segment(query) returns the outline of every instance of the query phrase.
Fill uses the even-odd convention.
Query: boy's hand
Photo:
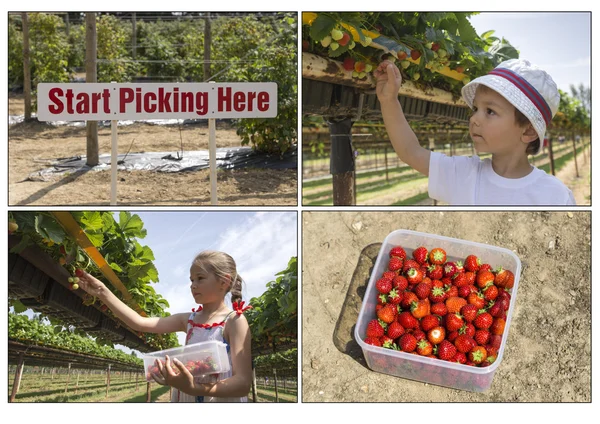
[[[402,81],[402,77],[399,69],[395,64],[388,60],[385,60],[381,63],[380,63],[374,73],[377,81],[376,86],[376,93],[380,103],[385,103],[391,101],[397,100],[399,91]]]

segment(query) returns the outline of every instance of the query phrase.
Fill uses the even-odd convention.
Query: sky
[[[290,258],[297,255],[297,214],[294,210],[290,212],[270,211],[259,212],[231,211],[182,211],[174,212],[168,211],[146,212],[136,211],[144,223],[144,227],[147,231],[147,237],[138,240],[140,244],[149,246],[153,251],[155,259],[154,263],[159,273],[159,283],[151,285],[171,304],[167,311],[171,313],[191,312],[191,309],[197,307],[190,292],[189,269],[196,254],[203,250],[219,250],[230,254],[236,262],[239,275],[243,278],[245,285],[243,289],[243,300],[249,301],[253,297],[260,296],[266,289],[266,284],[276,279],[275,274],[286,269]],[[185,345],[185,333],[177,333],[180,344]],[[129,354],[130,349],[124,346],[115,345]],[[28,311],[30,318],[32,313]]]
[[[562,12],[521,12],[513,13],[491,12],[469,17],[470,21],[479,35],[489,30],[495,30],[494,36],[506,38],[520,53],[519,58],[528,60],[548,72],[561,90],[571,94],[569,86],[573,84],[577,86],[582,83],[588,88],[591,84],[591,44],[590,13]]]

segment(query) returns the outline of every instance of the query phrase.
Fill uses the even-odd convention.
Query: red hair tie
[[[192,308],[192,312],[199,312],[203,309],[202,305],[198,305],[198,308]]]
[[[236,315],[240,315],[246,311],[252,308],[251,304],[245,307],[244,308],[245,301],[240,301],[239,303],[237,302],[233,302],[232,307],[233,305],[233,310],[238,314]]]

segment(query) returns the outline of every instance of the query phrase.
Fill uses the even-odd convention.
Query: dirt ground
[[[591,213],[563,211],[549,212],[447,212],[373,212],[369,211],[335,212],[304,212],[303,217],[303,299],[302,402],[591,402]],[[352,337],[364,290],[349,290],[362,250],[374,243],[382,243],[387,234],[395,229],[409,229],[504,247],[515,252],[522,262],[522,270],[504,356],[497,369],[491,388],[483,393],[472,393],[395,377],[371,371],[366,365],[361,349]]]
[[[111,171],[79,173],[58,177],[52,181],[26,181],[29,174],[47,167],[45,163],[57,158],[86,154],[86,128],[64,126],[56,127],[35,121],[31,123],[19,123],[9,127],[9,205],[80,205],[85,206],[110,204]],[[209,169],[194,172],[166,173],[143,171],[118,171],[117,200],[119,205],[211,205]],[[297,204],[297,169],[276,170],[270,169],[245,168],[238,170],[217,170],[218,205],[253,205],[280,206]],[[119,127],[119,153],[126,153],[134,142],[130,152],[178,152],[183,139],[183,150],[208,150],[208,126],[182,126],[181,137],[178,126],[160,126],[137,123],[130,126]],[[234,128],[228,128],[217,124],[217,147],[242,146]],[[99,154],[110,153],[111,139],[111,127],[99,128]],[[23,114],[23,99],[10,97],[9,102],[9,115]]]

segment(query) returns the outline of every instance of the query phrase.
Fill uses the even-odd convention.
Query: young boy
[[[558,109],[560,97],[556,84],[548,74],[525,60],[512,59],[503,62],[487,75],[477,78],[462,88],[462,97],[473,111],[469,123],[469,132],[477,152],[491,153],[493,158],[481,160],[478,156],[469,157],[463,156],[448,157],[443,154],[429,151],[421,146],[403,114],[398,98],[398,93],[402,80],[399,69],[390,61],[383,61],[376,70],[377,86],[376,90],[388,135],[399,158],[413,168],[429,177],[429,197],[455,205],[574,205],[575,201],[572,193],[560,180],[529,164],[527,154],[538,154],[548,124]]]

